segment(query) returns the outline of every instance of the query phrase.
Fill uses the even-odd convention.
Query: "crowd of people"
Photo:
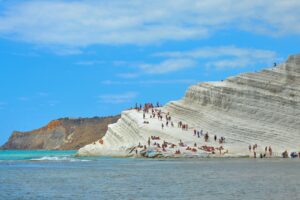
[[[264,152],[260,152],[259,155],[260,158],[264,158],[268,156],[269,153],[269,157],[272,157],[273,150],[272,150],[271,146],[267,147],[267,145],[264,149]],[[258,145],[256,144],[252,145],[250,145],[248,146],[249,152],[253,152],[253,157],[256,158],[257,158],[257,151]]]
[[[259,155],[258,152],[258,145],[256,144],[252,145],[250,145],[248,146],[249,152],[253,152],[253,157],[256,158],[259,156],[259,158],[273,157],[273,150],[271,146],[265,146],[264,150],[259,151]],[[300,159],[300,152],[291,152],[290,157],[293,158],[299,157]],[[288,158],[289,156],[289,154],[287,150],[286,150],[282,152],[281,155],[282,158]],[[279,156],[278,154],[277,156]]]
[[[146,115],[150,114],[150,119],[152,119],[156,118],[160,121],[162,122],[161,125],[161,129],[163,130],[168,127],[170,127],[174,128],[174,123],[171,116],[169,112],[167,113],[163,113],[159,107],[161,106],[158,101],[155,106],[151,103],[145,103],[144,105],[136,103],[134,109],[135,109],[139,112],[141,111],[143,112],[143,116],[144,124],[149,124],[149,121],[146,121]],[[170,143],[164,141],[162,145],[161,146],[159,142],[155,141],[154,141],[153,145],[157,148],[161,148],[163,150],[161,151],[166,151],[166,147],[173,148],[177,146],[177,145]],[[199,130],[194,129],[193,131],[194,135],[198,138],[200,138],[203,136],[205,142],[209,142],[209,135],[207,131],[204,135],[203,129]],[[189,131],[189,129],[191,129],[187,123],[183,123],[182,121],[178,121],[177,124],[177,128],[179,128],[183,131]],[[196,150],[197,145],[195,142],[194,147],[195,148],[190,147],[185,144],[180,140],[178,144],[179,147],[186,147],[186,150],[189,150],[193,152],[197,152],[197,148]],[[218,139],[217,135],[214,135],[213,138],[215,142],[219,142],[219,144],[225,143],[225,138],[221,137]],[[161,139],[157,136],[150,136],[152,137],[148,139],[148,146],[149,148],[151,144],[151,140],[159,140]],[[209,149],[207,148],[198,147],[198,149],[200,149],[206,151]],[[181,154],[180,150],[176,150],[174,154]],[[215,148],[218,149],[223,150],[222,146]],[[210,150],[207,152],[215,152]]]
[[[160,108],[161,105],[157,102],[155,107],[152,103],[145,103],[143,107],[142,104],[136,104],[134,108],[139,112],[143,110],[143,119],[146,119],[146,114],[150,114],[150,118],[156,118],[162,122],[165,117],[165,123],[161,123],[162,130],[164,130],[165,126],[169,128],[169,124],[173,129],[174,125],[170,113],[163,113]],[[224,150],[223,146],[216,147],[210,146],[205,145],[197,147],[197,143],[195,142],[193,147],[191,147],[179,140],[178,147],[186,148],[185,150],[193,152],[197,152],[197,149],[215,154],[218,150],[221,156],[223,150]],[[273,157],[273,150],[271,146],[267,146],[260,148],[265,150],[258,151],[258,144],[250,145],[248,146],[249,152],[253,153],[253,157],[256,158],[259,156],[260,158]],[[165,152],[167,148],[174,149],[178,145],[165,141],[163,141],[161,145],[159,142],[161,138],[158,136],[152,136],[148,138],[148,147],[151,147],[151,139],[153,147],[160,149]],[[193,136],[200,138],[203,136],[205,142],[210,142],[210,137],[207,131],[204,135],[202,128],[201,130],[193,129]],[[189,131],[189,125],[180,121],[177,124],[177,128],[179,128],[183,131]],[[225,137],[218,138],[218,136],[214,134],[213,138],[214,142],[221,144],[225,143]],[[138,149],[147,150],[147,146],[143,145],[139,142],[138,146],[134,147],[131,152],[134,150],[137,155],[138,153]],[[300,151],[298,152],[291,152],[289,157],[293,158],[300,157]],[[280,154],[284,158],[288,158],[290,153],[286,150]],[[180,149],[176,149],[173,154],[181,154]],[[100,139],[98,142],[102,145],[104,144],[104,140]],[[145,124],[149,124],[149,121],[144,121]],[[228,153],[227,149],[223,154]],[[96,142],[93,143],[96,144]]]
[[[161,105],[157,102],[155,107],[153,103],[145,103],[142,107],[142,104],[137,104],[136,102],[135,108],[138,112],[143,110],[143,119],[146,119],[146,114],[150,114],[150,118],[156,118],[163,123],[161,123],[161,129],[163,130],[168,127],[174,127],[174,123],[171,116],[169,112],[167,113],[163,113],[160,108]],[[249,145],[249,151],[253,153],[253,157],[256,158],[259,156],[260,158],[271,157],[273,156],[273,151],[271,146],[265,146],[264,151],[260,151],[258,156],[258,150],[257,152],[258,144]],[[204,142],[210,142],[210,136],[208,132],[204,133],[202,129],[201,130],[193,129],[193,136],[204,139]],[[215,152],[215,150],[219,150],[220,152],[224,149],[223,146],[217,147],[209,146],[205,145],[198,148],[199,149],[209,152]],[[177,145],[165,142],[161,146],[158,142],[154,142],[154,146],[161,148],[164,152],[169,145],[170,148],[174,148]],[[177,121],[177,128],[179,128],[183,131],[188,131],[191,129],[188,124],[181,121]],[[195,142],[194,148],[190,147],[185,144],[180,140],[178,144],[179,147],[186,147],[186,150],[191,150],[189,151],[197,152],[197,145]],[[213,135],[212,140],[221,144],[225,143],[225,137],[218,138],[218,135]],[[292,152],[290,156],[293,157],[300,157],[300,152]],[[282,157],[288,157],[288,153],[289,152],[285,151],[282,153]],[[174,154],[181,154],[181,150],[176,150]],[[156,136],[151,136],[151,140],[157,140]],[[145,125],[149,123],[149,121],[144,121]],[[150,137],[148,141],[148,147],[150,144]]]

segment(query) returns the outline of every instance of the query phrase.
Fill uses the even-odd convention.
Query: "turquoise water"
[[[74,156],[72,156],[76,154],[76,151],[68,151],[50,150],[0,150],[0,161],[5,161],[30,160],[37,160],[35,159],[47,160],[51,159],[56,160],[64,159],[66,160],[69,158],[74,158]]]
[[[283,199],[300,200],[300,159],[192,159],[145,159],[123,158],[104,158],[100,157],[86,158],[76,158],[73,151],[0,151],[0,199],[108,199],[182,199],[229,200],[240,199],[251,200],[256,199],[279,200]]]

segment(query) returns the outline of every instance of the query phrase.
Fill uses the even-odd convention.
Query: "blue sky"
[[[45,0],[0,0],[0,122],[0,144],[5,142],[13,130],[25,131],[34,129],[46,124],[50,120],[62,117],[86,117],[115,115],[139,102],[159,102],[163,103],[181,98],[189,85],[204,81],[217,81],[242,72],[253,71],[272,66],[274,62],[282,62],[291,54],[299,53],[300,41],[300,0],[246,0],[242,1],[226,0],[204,0],[200,1],[184,0],[107,1]]]

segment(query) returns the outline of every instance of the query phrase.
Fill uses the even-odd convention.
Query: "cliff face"
[[[187,91],[184,98],[180,101],[170,103],[166,106],[168,110],[176,115],[182,115],[187,121],[191,121],[212,132],[220,132],[225,134],[232,142],[259,143],[271,144],[278,147],[291,149],[300,147],[300,55],[290,56],[286,62],[274,68],[266,69],[256,73],[247,73],[232,77],[222,82],[204,83],[192,86]]]
[[[45,126],[41,128],[28,132],[24,132],[14,131],[7,142],[2,146],[2,149],[55,149],[64,150],[79,149],[85,145],[97,140],[103,137],[107,129],[108,124],[114,123],[118,120],[120,116],[114,116],[110,117],[104,117],[84,118],[72,119],[68,118],[64,118],[52,121]]]
[[[290,56],[286,62],[275,67],[263,70],[259,72],[242,74],[232,77],[220,82],[216,82],[200,83],[192,86],[187,90],[185,95],[181,100],[170,102],[162,108],[162,112],[169,113],[172,117],[172,121],[177,125],[178,120],[188,124],[191,129],[203,130],[211,134],[225,137],[227,142],[223,145],[232,153],[249,153],[248,144],[257,144],[261,147],[272,145],[274,151],[281,152],[286,149],[289,150],[299,150],[300,144],[300,54],[298,55]],[[200,143],[204,141],[197,140],[192,135],[182,134],[177,134],[176,129],[161,129],[161,122],[157,123],[148,117],[149,124],[144,124],[136,110],[123,112],[121,118],[117,123],[110,126],[104,138],[104,144],[92,144],[80,149],[78,154],[85,155],[105,155],[113,152],[117,155],[124,155],[128,154],[128,150],[139,143],[147,144],[147,139],[152,135],[158,135],[165,140],[172,141],[184,140],[192,144],[195,142]],[[213,143],[202,143],[209,144],[213,145]]]

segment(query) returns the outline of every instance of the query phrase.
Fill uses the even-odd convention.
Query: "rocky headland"
[[[171,156],[175,157],[214,156],[252,156],[262,154],[269,156],[281,156],[282,151],[300,151],[300,55],[294,55],[289,57],[287,61],[274,67],[265,69],[259,72],[244,73],[219,82],[211,82],[201,83],[191,86],[181,100],[170,102],[162,107],[152,107],[145,109],[135,109],[124,111],[117,123],[110,125],[106,134],[101,141],[94,142],[80,149],[78,155],[142,156],[151,157],[161,156],[166,157]],[[269,148],[273,149],[270,155]]]
[[[14,131],[7,142],[0,149],[31,149],[64,150],[76,150],[90,143],[100,139],[104,136],[107,130],[108,124],[115,123],[121,116],[111,116],[109,117],[80,118],[63,118],[51,121],[45,126],[41,128],[31,131],[26,132]]]

